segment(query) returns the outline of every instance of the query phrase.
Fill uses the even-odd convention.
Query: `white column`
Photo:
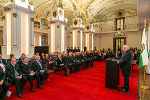
[[[29,26],[28,28],[29,24],[29,20],[28,22],[29,19],[28,16],[29,18],[28,14],[24,13],[21,13],[21,53],[25,53],[27,56],[29,53]]]
[[[3,29],[3,46],[6,46],[6,28],[7,30],[6,25],[6,15],[5,17]]]
[[[76,43],[77,40],[75,39],[77,38],[76,33],[77,35],[76,30],[73,30],[73,49],[77,46]]]
[[[88,52],[89,50],[89,33],[86,33],[86,46]]]
[[[80,51],[83,51],[83,47],[82,49],[83,45],[83,39],[82,41],[83,37],[83,32],[81,30],[80,35]]]
[[[21,53],[25,53],[28,57],[31,57],[33,55],[34,51],[34,47],[31,48],[30,45],[32,44],[31,41],[32,40],[33,44],[33,35],[31,39],[31,27],[32,28],[35,26],[31,26],[30,21],[30,16],[33,16],[34,12],[33,10],[29,9],[28,8],[29,5],[24,2],[19,1],[21,2],[21,3],[17,5],[15,4],[9,4],[6,6],[5,7],[10,9],[6,10],[5,10],[3,14],[7,17],[5,17],[4,29],[4,33],[3,37],[4,37],[2,49],[2,55],[4,59],[7,59],[11,53],[15,55],[16,58],[19,58],[21,54]],[[16,1],[15,3],[17,3]]]
[[[11,53],[11,45],[12,47],[11,38],[11,31],[12,33],[11,26],[11,12],[7,12],[6,15],[6,34],[7,40],[6,38],[7,42],[6,47],[7,45],[6,49],[7,47],[7,55],[10,55]]]
[[[13,45],[16,46],[17,44],[17,34],[16,27],[17,29],[16,25],[17,23],[16,22],[16,18],[13,14]]]
[[[94,49],[94,34],[92,34],[92,52]]]
[[[34,20],[32,20],[31,23],[31,35],[32,33],[31,40],[32,40],[31,43],[32,47],[34,44]],[[32,18],[34,17],[33,15]]]
[[[51,24],[51,52],[55,52],[55,24]]]
[[[61,52],[64,52],[65,50],[65,39],[64,41],[65,37],[65,28],[63,24],[61,24]]]

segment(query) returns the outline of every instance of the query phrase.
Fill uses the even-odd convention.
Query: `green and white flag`
[[[148,44],[148,50],[149,52],[150,40],[150,26],[149,24],[149,28],[147,36],[148,38],[148,42],[147,40]],[[149,74],[150,74],[150,56],[149,59],[149,63],[146,69],[146,73]],[[148,53],[148,55],[149,55],[149,54]]]
[[[144,66],[147,65],[148,65],[148,57],[149,53],[148,48],[146,34],[146,27],[144,27],[142,39],[141,49],[140,60],[139,65],[139,69]]]

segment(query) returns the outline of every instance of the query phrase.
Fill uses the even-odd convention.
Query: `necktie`
[[[42,66],[40,62],[38,61],[39,64],[42,70]]]
[[[14,67],[15,76],[18,76],[20,74],[16,71],[15,66],[12,66]]]

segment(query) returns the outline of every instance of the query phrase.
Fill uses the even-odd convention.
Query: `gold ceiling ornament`
[[[78,21],[76,20],[74,20],[74,25],[77,25],[78,23]]]
[[[17,17],[17,13],[12,13],[13,15],[13,17]]]
[[[61,9],[59,12],[60,17],[61,15],[62,17],[62,13],[63,13]]]
[[[5,20],[5,16],[2,16],[2,20]]]
[[[28,6],[28,9],[31,10],[31,8],[32,7]]]
[[[34,18],[30,18],[31,22],[34,22]]]
[[[20,1],[25,2],[27,0],[22,0]]]
[[[30,1],[29,4],[32,5],[33,5],[33,1]]]
[[[87,24],[86,29],[89,30],[90,26],[88,25]]]
[[[54,19],[57,15],[57,13],[56,9],[53,13],[53,14]]]
[[[0,16],[4,15],[3,14],[2,10],[0,10]]]
[[[83,24],[81,22],[81,19],[79,19],[79,24]]]
[[[65,30],[67,30],[67,27],[65,27]]]
[[[14,3],[14,0],[10,0],[11,3]]]
[[[11,9],[12,8],[4,7],[4,11],[10,11]]]
[[[123,17],[125,12],[125,9],[118,9],[120,10],[116,10],[116,17]]]

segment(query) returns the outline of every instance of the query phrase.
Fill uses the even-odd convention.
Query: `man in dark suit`
[[[26,57],[24,53],[22,53],[21,57],[20,57],[18,62],[19,68],[21,65],[22,63],[23,65],[23,59]]]
[[[77,51],[78,52],[80,52],[80,48],[78,46]]]
[[[37,88],[43,88],[40,86],[40,82],[39,77],[33,70],[33,68],[31,65],[30,67],[28,63],[28,59],[26,56],[23,60],[23,65],[22,63],[20,67],[21,69],[23,74],[26,76],[30,83],[30,91],[34,92],[33,85],[33,79],[36,79],[37,83]]]
[[[40,60],[40,56],[36,56],[36,59],[34,63],[33,62],[33,66],[34,72],[38,73],[40,77],[40,84],[43,85],[43,82],[48,78],[49,74],[49,73],[45,67],[44,69],[44,67]]]
[[[36,58],[36,56],[34,54],[30,60],[29,60],[28,64],[30,67],[31,65],[33,69],[33,63],[35,62]]]
[[[5,68],[3,64],[0,64],[0,89],[2,89],[2,92],[0,94],[0,99],[6,99],[6,97],[5,96],[7,91],[9,87],[9,83],[6,81],[6,77]]]
[[[11,64],[11,59],[16,57],[15,56],[14,54],[10,54],[10,57],[7,61],[7,65]]]
[[[71,47],[70,52],[73,52],[73,47]]]
[[[2,59],[2,55],[0,53],[0,64],[2,64],[6,65],[6,60],[4,59]]]
[[[71,52],[70,48],[68,46],[67,51],[68,53]]]
[[[6,68],[6,73],[9,78],[10,78],[11,82],[15,84],[17,93],[17,96],[20,98],[22,98],[22,95],[19,93],[24,93],[23,89],[26,83],[27,79],[24,75],[23,77],[23,75],[20,68],[19,67],[16,63],[16,58],[12,58],[11,60],[11,64],[9,64]]]
[[[70,52],[68,57],[67,58],[67,65],[69,69],[70,67],[70,74],[72,74],[73,70],[73,62],[72,53]]]
[[[84,58],[84,54],[83,51],[80,55],[80,61],[82,62],[83,70],[86,70],[86,59]]]
[[[73,54],[72,59],[73,63],[72,61],[73,71],[73,73],[75,73],[79,72],[80,66],[78,58],[76,55],[78,54],[74,53]]]
[[[56,60],[57,64],[57,68],[62,68],[64,71],[64,75],[67,76],[68,76],[67,71],[67,66],[65,64],[65,58],[64,61],[61,54],[58,54],[58,59]]]
[[[118,60],[118,64],[120,64],[120,67],[122,71],[124,79],[124,87],[119,91],[124,92],[128,92],[129,88],[129,76],[131,68],[131,64],[130,59],[131,61],[132,56],[130,52],[129,47],[126,45],[123,46],[123,52],[125,53],[123,53],[121,58]]]

